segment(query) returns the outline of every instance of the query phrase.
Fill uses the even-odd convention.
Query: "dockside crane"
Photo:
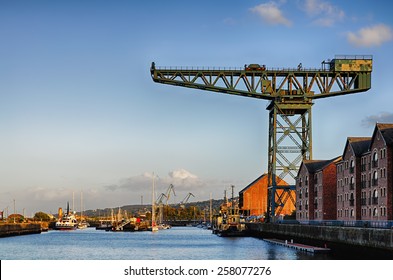
[[[168,202],[171,196],[171,194],[172,192],[174,196],[176,196],[173,184],[170,184],[166,192],[167,193],[161,193],[159,197],[157,198],[156,203],[157,204],[159,205],[159,222],[160,224],[163,222],[164,210],[164,204],[168,206]],[[165,199],[165,203],[164,201]]]
[[[175,197],[176,195],[174,188],[174,185],[172,184],[170,184],[168,188],[165,197],[166,195],[166,205],[168,205],[168,202],[171,196],[172,193]]]
[[[180,203],[180,207],[184,209],[185,208],[185,204],[187,203],[191,196],[194,197],[196,197],[191,193],[192,192],[188,193],[185,197]]]
[[[159,67],[153,62],[150,69],[151,76],[154,82],[197,89],[260,99],[269,101],[267,108],[269,112],[268,171],[268,197],[267,218],[271,221],[281,213],[285,204],[291,202],[295,207],[295,187],[294,182],[302,160],[312,160],[312,125],[311,108],[315,100],[367,91],[371,88],[372,56],[364,55],[345,55],[322,61],[320,68],[304,68],[301,63],[295,68],[270,68],[262,64],[249,64],[239,68],[217,67],[202,68],[194,67]],[[277,180],[292,180],[290,186],[279,186]]]

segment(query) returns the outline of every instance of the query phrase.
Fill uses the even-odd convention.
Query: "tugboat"
[[[230,203],[226,197],[226,193],[225,191],[224,202],[220,207],[220,211],[215,220],[212,231],[215,235],[216,234],[221,237],[245,236],[246,230],[243,218],[239,211],[239,205],[235,201],[233,197],[233,190],[234,186],[232,186],[232,198]]]
[[[77,229],[78,225],[78,222],[74,214],[75,213],[70,212],[69,206],[69,202],[67,202],[67,209],[66,214],[65,212],[63,216],[62,208],[59,208],[58,217],[59,215],[59,220],[56,222],[55,227],[56,230],[73,230]]]

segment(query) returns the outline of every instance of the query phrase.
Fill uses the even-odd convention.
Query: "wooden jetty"
[[[293,243],[293,240],[290,241],[292,242],[288,242],[288,240],[270,239],[263,239],[268,242],[275,244],[280,245],[298,250],[307,252],[312,253],[326,253],[330,252],[330,249],[328,248],[316,247],[314,246],[297,243]]]

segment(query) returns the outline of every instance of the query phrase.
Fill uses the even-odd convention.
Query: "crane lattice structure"
[[[303,68],[301,64],[294,68],[269,68],[264,65],[256,64],[250,64],[240,68],[220,68],[212,67],[206,68],[184,67],[157,67],[153,61],[151,68],[151,75],[154,82],[203,90],[266,100],[270,101],[267,107],[269,111],[268,171],[269,178],[267,214],[269,218],[279,215],[288,200],[295,205],[294,185],[282,186],[277,185],[277,178],[285,180],[289,179],[294,181],[302,160],[312,159],[312,119],[311,110],[314,100],[318,99],[367,91],[371,86],[372,56],[359,56],[337,56],[333,59],[322,61],[320,68],[314,69]]]

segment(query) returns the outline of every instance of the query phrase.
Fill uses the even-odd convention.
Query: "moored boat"
[[[77,226],[78,229],[85,229],[91,225],[86,221],[82,220],[84,221],[79,222]]]
[[[78,222],[75,216],[75,214],[70,211],[69,207],[69,203],[67,201],[67,209],[66,214],[65,212],[63,216],[62,209],[63,208],[59,208],[59,218],[55,225],[55,229],[58,230],[73,230],[77,229],[78,225]]]
[[[244,220],[241,214],[240,215],[239,207],[238,203],[234,200],[233,195],[233,185],[232,187],[232,197],[231,202],[227,201],[226,195],[225,194],[224,202],[220,207],[219,215],[216,216],[215,223],[211,231],[221,237],[225,237],[244,236],[246,232]]]

